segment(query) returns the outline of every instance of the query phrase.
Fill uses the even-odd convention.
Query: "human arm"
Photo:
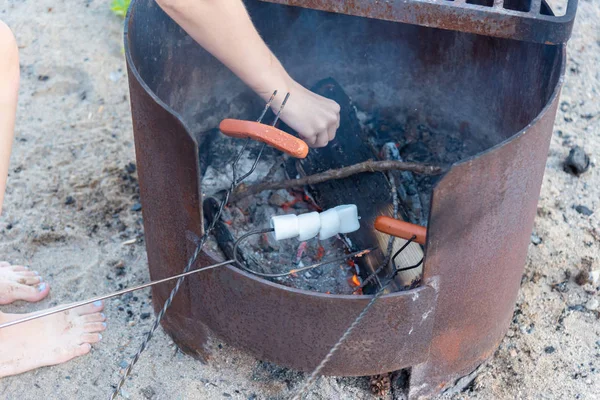
[[[276,57],[267,46],[256,30],[241,0],[156,0],[160,7],[206,50],[218,59],[254,91],[266,101],[275,89],[280,94],[272,105],[275,110],[279,109],[285,93],[290,92],[290,98],[281,119],[298,133],[312,147],[322,147],[332,140],[339,125],[339,105],[335,102],[311,92],[292,79]]]
[[[18,50],[15,38],[9,28],[0,20],[0,54],[3,54],[0,58],[0,211],[1,213],[6,186],[10,157],[14,135],[14,128],[16,115],[17,99],[19,83],[19,71]]]

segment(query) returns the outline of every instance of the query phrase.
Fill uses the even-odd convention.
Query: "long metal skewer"
[[[5,328],[48,316],[99,301],[115,297],[163,283],[200,272],[235,263],[240,263],[239,260],[233,259],[203,267],[183,273],[158,280],[149,282],[103,295],[72,303],[52,308],[31,314],[26,317],[0,324],[0,329]],[[272,277],[282,277],[307,270],[333,263],[341,262],[352,258],[359,257],[374,249],[367,249],[369,250],[358,251],[329,260],[322,261],[314,264],[279,274],[272,274]],[[251,270],[240,264],[243,269],[255,275],[263,276],[265,275]],[[242,240],[242,236],[236,243]]]
[[[232,259],[200,268],[173,276],[124,289],[108,294],[99,296],[76,302],[52,308],[32,314],[26,317],[0,324],[0,329],[37,319],[95,302],[119,296],[131,292],[139,290],[193,274],[222,266],[235,263],[236,261]]]

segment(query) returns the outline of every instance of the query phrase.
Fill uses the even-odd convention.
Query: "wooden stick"
[[[439,166],[425,164],[421,163],[397,161],[392,160],[378,161],[368,160],[368,161],[337,169],[333,169],[320,173],[297,179],[269,182],[263,182],[248,186],[241,184],[233,194],[231,202],[234,202],[242,198],[268,190],[272,190],[287,189],[296,187],[321,183],[329,180],[342,179],[356,174],[368,172],[380,172],[392,170],[398,170],[409,171],[420,174],[429,175],[440,175],[446,170]]]

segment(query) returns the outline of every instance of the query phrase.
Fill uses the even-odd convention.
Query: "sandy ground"
[[[108,0],[63,1],[59,0],[4,0],[0,6],[0,17],[14,29],[21,49],[22,84],[16,137],[4,213],[0,221],[0,258],[30,265],[43,274],[53,288],[50,297],[38,304],[16,304],[2,311],[25,312],[77,300],[148,280],[140,212],[131,210],[139,200],[135,174],[126,165],[135,161],[122,44],[122,21],[108,10]],[[531,245],[513,324],[506,339],[467,391],[451,396],[458,399],[600,399],[600,325],[597,312],[584,307],[599,296],[592,288],[575,284],[574,279],[588,257],[594,269],[599,269],[600,220],[597,213],[585,217],[573,208],[582,204],[594,210],[600,207],[600,173],[595,166],[578,179],[562,171],[562,162],[573,145],[583,145],[595,164],[600,144],[600,5],[590,0],[581,0],[572,40],[569,44],[569,60],[561,106],[556,122],[534,231],[541,243]],[[303,381],[301,375],[255,359],[224,344],[217,346],[211,363],[205,366],[178,351],[168,337],[160,330],[139,363],[125,389],[125,396],[132,399],[272,399],[285,398]],[[85,399],[106,398],[115,384],[124,361],[135,350],[152,322],[148,290],[124,298],[108,301],[106,309],[110,324],[103,340],[90,355],[63,365],[39,370],[0,381],[0,399]],[[325,378],[313,388],[310,399],[373,399],[366,379]],[[139,239],[135,245],[122,244],[131,239]]]

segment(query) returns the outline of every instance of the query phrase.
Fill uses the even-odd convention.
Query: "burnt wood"
[[[379,172],[356,174],[344,179],[333,180],[308,186],[308,191],[318,205],[324,209],[343,204],[356,204],[361,218],[361,229],[346,235],[345,241],[352,251],[378,246],[377,250],[362,258],[359,264],[363,280],[383,263],[388,240],[388,236],[379,233],[373,229],[375,218],[380,215],[392,216],[392,199],[390,183],[384,173]],[[340,125],[335,138],[326,147],[310,150],[306,158],[295,163],[295,174],[305,176],[343,167],[377,158],[364,138],[354,105],[340,85],[331,77],[317,83],[311,90],[316,93],[335,101],[340,105]],[[381,278],[390,272],[386,266],[380,273]],[[368,293],[377,289],[368,285],[364,291]],[[284,127],[284,130],[290,131],[290,127]]]

